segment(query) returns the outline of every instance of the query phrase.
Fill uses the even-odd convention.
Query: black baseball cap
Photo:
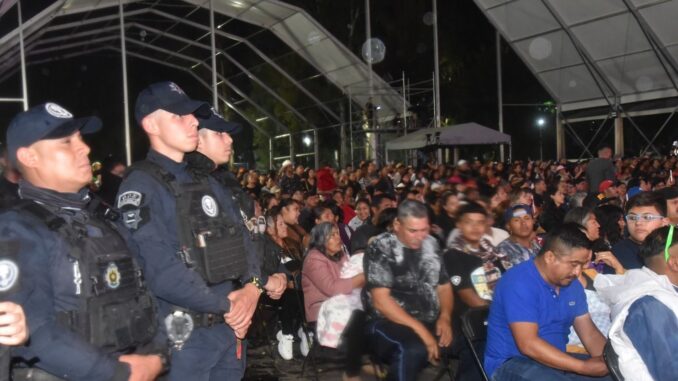
[[[140,124],[144,117],[160,109],[178,115],[184,115],[193,114],[197,117],[208,117],[210,112],[208,103],[190,99],[186,94],[178,85],[173,82],[167,81],[152,84],[140,92],[137,98],[135,106],[135,119]]]
[[[219,132],[224,132],[230,135],[238,134],[242,129],[240,124],[233,122],[225,120],[214,108],[215,107],[210,107],[210,113],[208,117],[203,117],[199,116],[197,117],[199,124],[199,129],[205,128],[211,130]]]
[[[48,102],[34,107],[15,116],[8,128],[6,137],[7,141],[7,145],[8,157],[15,166],[17,162],[16,155],[19,148],[23,147],[27,147],[41,140],[45,140],[62,138],[70,135],[78,130],[83,134],[88,134],[96,132],[102,128],[102,122],[98,117],[92,116],[80,118],[74,118],[71,113],[59,105],[55,103]]]

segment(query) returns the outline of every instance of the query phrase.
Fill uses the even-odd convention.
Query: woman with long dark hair
[[[263,244],[262,272],[268,273],[282,271],[287,275],[288,285],[279,302],[281,307],[278,317],[282,329],[275,335],[278,342],[278,352],[283,359],[290,361],[293,357],[293,350],[294,334],[298,336],[301,341],[300,349],[304,356],[308,353],[309,349],[301,328],[302,318],[302,300],[303,296],[300,290],[295,287],[294,276],[299,273],[301,262],[295,259],[285,240],[288,236],[288,228],[282,216],[282,207],[274,206],[266,213],[266,232]]]
[[[566,213],[565,204],[565,194],[559,189],[557,185],[549,185],[544,195],[544,207],[539,220],[542,228],[547,232],[561,225],[562,224]]]
[[[594,211],[599,224],[600,224],[600,237],[607,242],[611,247],[623,238],[623,234],[626,223],[623,209],[618,206],[608,204],[597,207]]]

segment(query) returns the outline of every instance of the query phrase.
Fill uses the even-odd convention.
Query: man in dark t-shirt
[[[454,290],[455,300],[453,319],[453,329],[457,334],[453,343],[452,352],[460,357],[459,368],[457,372],[457,381],[469,381],[482,380],[482,376],[474,361],[472,353],[460,329],[460,318],[470,307],[480,307],[488,305],[492,299],[493,290],[501,275],[502,263],[502,254],[481,241],[485,232],[487,213],[484,207],[474,202],[469,202],[458,209],[457,224],[460,234],[452,246],[444,255],[444,262]]]
[[[415,380],[419,372],[426,367],[428,361],[434,362],[442,358],[441,349],[450,346],[452,339],[451,319],[453,299],[451,286],[440,256],[437,241],[428,234],[430,226],[425,205],[419,201],[409,200],[399,205],[397,218],[393,225],[394,233],[382,233],[372,241],[365,252],[364,263],[366,282],[362,296],[370,320],[366,327],[367,339],[372,350],[382,362],[389,364],[389,375],[399,380]]]

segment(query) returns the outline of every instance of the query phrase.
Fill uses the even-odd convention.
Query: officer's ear
[[[207,139],[208,138],[209,130],[205,128],[201,128],[203,129],[198,129],[198,145],[196,149],[196,150],[200,151],[205,145],[205,139]]]
[[[17,154],[17,159],[18,169],[29,168],[33,168],[38,166],[38,157],[37,153],[34,148],[30,147],[20,147],[17,151],[16,156]]]
[[[154,136],[159,135],[160,129],[155,117],[158,110],[144,117],[141,121],[141,125],[146,134],[150,136]]]

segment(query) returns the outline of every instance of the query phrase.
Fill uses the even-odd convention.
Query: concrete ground
[[[288,361],[284,360],[278,355],[275,343],[268,344],[264,343],[256,346],[251,346],[248,351],[248,364],[245,377],[245,381],[269,381],[314,380],[314,367],[309,357],[304,365],[304,360],[295,345],[295,359]],[[316,357],[317,379],[323,381],[342,381],[342,365],[341,358],[337,355],[321,349]],[[433,381],[441,369],[431,366],[420,375],[419,380]],[[361,377],[363,381],[378,380],[375,376],[364,373]],[[443,381],[451,381],[448,375],[443,371],[441,377],[436,379]],[[450,370],[453,375],[456,364],[454,360],[450,365]],[[302,367],[305,369],[302,377]]]
[[[246,381],[261,381],[316,380],[315,372],[317,368],[317,380],[326,381],[342,381],[343,361],[341,356],[337,351],[320,347],[314,352],[316,361],[311,361],[310,356],[306,363],[300,353],[298,343],[294,343],[294,359],[289,361],[283,360],[277,352],[276,332],[280,329],[276,314],[275,307],[260,305],[254,317],[253,323],[249,330],[248,340]],[[423,381],[451,381],[449,376],[444,371],[440,372],[438,368],[431,366],[422,372],[418,380]],[[366,374],[360,375],[363,381],[378,380],[377,376]],[[454,359],[450,364],[451,375],[456,369],[457,363]],[[365,360],[368,369],[372,370],[367,357]],[[436,378],[437,373],[442,373],[442,377]],[[302,367],[304,371],[302,376]]]

